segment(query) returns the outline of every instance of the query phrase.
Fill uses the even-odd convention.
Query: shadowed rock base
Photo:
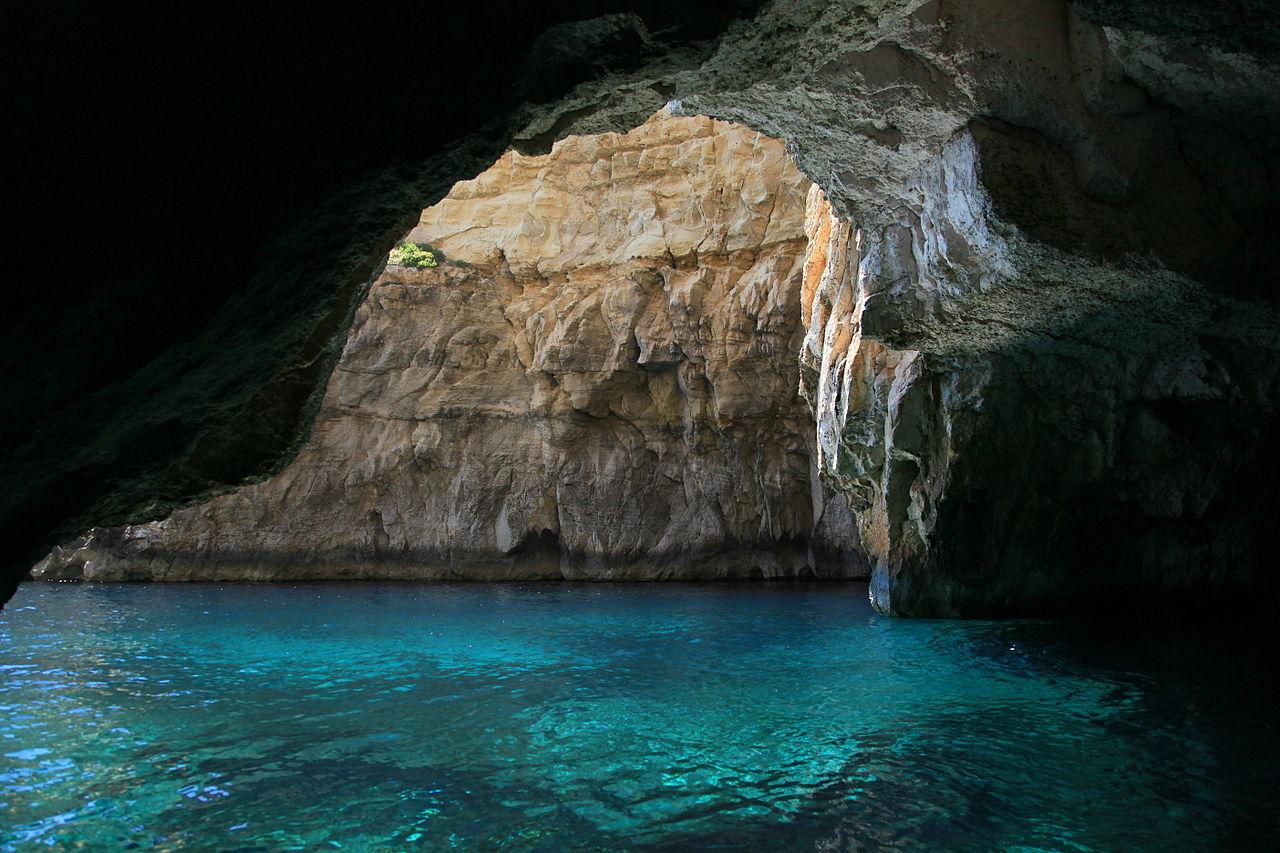
[[[487,552],[428,552],[370,556],[368,552],[330,553],[319,559],[305,552],[222,554],[212,557],[147,548],[147,562],[116,558],[131,549],[123,528],[98,528],[55,550],[42,567],[40,578],[47,581],[160,582],[272,582],[394,580],[499,582],[548,580],[609,581],[726,581],[788,579],[834,579],[845,575],[815,569],[811,554],[805,542],[780,543],[768,548],[741,548],[712,553],[650,554],[642,558],[603,557],[563,553],[551,537],[527,550],[506,554]]]

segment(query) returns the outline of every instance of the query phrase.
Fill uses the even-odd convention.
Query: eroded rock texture
[[[560,114],[534,119],[526,136],[622,123],[643,104],[674,97],[678,109],[744,123],[784,140],[831,205],[815,204],[809,227],[816,240],[804,287],[803,389],[818,421],[815,460],[835,498],[822,509],[849,518],[847,547],[873,564],[873,599],[882,610],[907,616],[1117,611],[1177,604],[1211,610],[1275,604],[1280,586],[1274,573],[1277,460],[1277,199],[1280,155],[1280,31],[1275,10],[1262,3],[950,0],[946,2],[778,0],[732,34],[700,69],[617,78],[577,91]]]
[[[834,4],[774,5],[764,21],[844,31],[846,39],[814,38],[807,59],[733,93],[691,96],[685,107],[750,123],[786,138],[832,204],[816,197],[808,227],[815,243],[805,282],[804,389],[817,417],[817,460],[825,480],[847,501],[859,552],[873,564],[872,598],[880,609],[909,616],[1079,612],[1177,604],[1217,608],[1273,600],[1276,405],[1280,368],[1280,329],[1271,305],[1234,296],[1275,298],[1276,67],[1272,59],[1101,24],[1094,6],[1046,2],[886,4],[878,16]]]
[[[161,521],[94,533],[50,555],[36,576],[82,575],[93,580],[345,577],[618,578],[791,576],[858,569],[845,559],[817,566],[808,551],[814,528],[810,455],[813,421],[797,392],[805,207],[808,184],[777,141],[724,122],[660,114],[630,133],[567,138],[545,156],[508,155],[425,211],[409,238],[437,246],[449,260],[435,269],[386,268],[360,306],[309,442],[283,474],[180,511]]]
[[[513,155],[431,211],[415,234],[474,264],[430,273],[387,272],[367,301],[330,389],[316,439],[280,479],[60,554],[44,565],[51,573],[91,557],[91,574],[193,575],[239,554],[282,554],[252,571],[270,577],[285,551],[274,542],[286,512],[308,532],[307,559],[343,554],[331,572],[502,553],[496,573],[794,573],[808,563],[844,575],[869,567],[876,606],[895,615],[992,615],[1124,610],[1166,604],[1210,609],[1276,603],[1280,322],[1277,316],[1277,199],[1280,196],[1280,25],[1268,3],[1139,0],[777,0],[729,31],[706,61],[657,56],[644,67],[609,72],[563,100],[528,111],[520,149],[533,156],[567,135],[626,130],[665,105],[755,130],[722,131],[783,177],[773,203],[763,170],[733,172],[706,138],[680,143],[733,175],[726,203],[697,177],[705,168],[653,169],[653,190],[621,201],[656,156],[630,152],[619,136],[561,142],[553,154],[574,160],[575,182],[518,190],[519,205],[492,201],[543,160]],[[441,318],[451,328],[449,345],[408,330]],[[694,181],[697,212],[673,202],[680,181]],[[343,495],[359,510],[338,509],[313,495]],[[586,187],[621,187],[615,204]]]

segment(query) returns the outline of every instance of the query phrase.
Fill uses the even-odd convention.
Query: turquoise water
[[[1280,840],[1276,790],[1280,777],[1272,664],[1247,635],[1133,628],[1122,635],[1051,623],[906,621],[879,617],[866,604],[866,586],[511,585],[85,586],[27,584],[0,618],[0,849],[436,850],[693,849],[1113,850],[1262,849]]]

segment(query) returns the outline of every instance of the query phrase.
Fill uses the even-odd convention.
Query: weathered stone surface
[[[809,422],[768,392],[729,391],[715,365],[743,357],[740,347],[727,347],[722,362],[705,355],[710,338],[684,331],[673,308],[659,318],[633,251],[662,267],[663,287],[699,270],[740,270],[729,258],[733,216],[722,212],[715,251],[702,251],[695,211],[672,204],[672,185],[624,204],[603,204],[583,188],[596,176],[547,188],[545,196],[528,190],[514,208],[492,203],[507,180],[533,161],[514,155],[427,216],[415,234],[477,264],[472,270],[388,275],[379,283],[434,293],[424,282],[477,274],[495,288],[582,287],[573,266],[598,253],[606,267],[641,273],[632,297],[613,286],[599,289],[603,330],[586,328],[569,307],[547,296],[557,321],[548,331],[529,325],[541,309],[518,312],[525,378],[554,374],[555,389],[510,383],[502,361],[468,399],[452,401],[449,418],[474,404],[488,412],[524,399],[555,400],[568,417],[540,422],[633,423],[610,402],[656,387],[661,371],[623,370],[629,331],[636,358],[663,365],[672,338],[705,378],[706,398],[680,423],[716,423],[742,459],[745,447],[790,448],[812,460],[811,473],[789,466],[777,503],[741,493],[755,469],[733,468],[733,488],[745,504],[770,507],[767,536],[742,533],[751,512],[724,512],[725,543],[808,542],[815,564],[850,575],[871,568],[873,600],[882,610],[907,616],[1078,612],[1166,603],[1211,607],[1280,599],[1280,582],[1268,568],[1279,548],[1280,325],[1274,305],[1279,288],[1280,106],[1277,93],[1279,28],[1203,25],[1219,18],[1197,2],[1149,3],[1147,0],[776,0],[750,22],[733,28],[700,66],[666,55],[640,70],[608,74],[555,105],[536,108],[516,141],[526,151],[544,151],[556,137],[630,128],[667,102],[675,113],[732,121],[781,140],[815,186],[802,216],[798,177],[784,228],[778,214],[751,214],[760,246],[790,246],[794,291],[772,291],[766,303],[793,305],[797,321],[786,334]],[[411,339],[360,344],[371,361],[352,379],[334,377],[327,418],[368,404],[381,413],[415,400],[415,383],[333,398],[346,381],[356,388],[424,346]],[[483,501],[460,491],[451,500],[476,529],[449,528],[464,552],[489,537],[500,552],[496,519],[483,503],[521,495],[512,531],[550,531],[537,512],[536,487],[508,487],[503,474]],[[465,312],[446,315],[476,364],[506,338]],[[597,507],[610,478],[649,500],[632,460],[590,470]],[[667,302],[732,328],[725,302],[678,287]],[[601,554],[572,542],[557,491],[558,528],[537,541],[569,553]],[[513,433],[474,449],[472,472],[497,470],[478,459],[522,446]],[[600,181],[627,183],[645,158],[623,154]],[[580,196],[594,212],[570,233],[551,223],[571,217]],[[701,399],[685,365],[676,370],[682,406]],[[594,145],[615,145],[616,136],[574,142],[580,173]],[[701,522],[682,522],[686,542],[715,540]],[[782,328],[773,321],[722,339],[743,340]],[[762,413],[804,440],[779,440]],[[724,501],[665,505],[687,507],[690,518]],[[1276,15],[1252,0],[1244,4],[1266,24]],[[137,553],[147,544],[107,547],[103,553]],[[664,541],[654,529],[626,543]],[[474,220],[475,229],[450,228],[456,217]],[[537,470],[567,470],[558,456]],[[742,317],[763,317],[755,300]]]
[[[1120,611],[1138,607],[1253,607],[1269,603],[1277,534],[1266,518],[1277,501],[1275,442],[1280,391],[1280,330],[1270,308],[1221,297],[1172,272],[1102,266],[1012,237],[1004,244],[1007,262],[1022,276],[959,300],[948,315],[898,333],[893,347],[869,336],[864,327],[885,261],[861,232],[833,215],[815,188],[816,208],[808,226],[814,239],[804,294],[808,331],[802,356],[805,393],[818,415],[817,454],[823,480],[848,503],[850,547],[872,565],[872,600],[882,610],[901,615],[949,616]]]
[[[909,616],[1080,612],[1175,604],[1214,607],[1273,601],[1280,586],[1267,568],[1278,546],[1271,515],[1276,498],[1278,320],[1269,304],[1277,292],[1274,231],[1280,109],[1275,100],[1276,53],[1201,33],[1195,4],[916,2],[849,3],[796,0],[772,3],[751,25],[731,35],[702,69],[628,84],[632,98],[673,97],[683,111],[738,121],[783,139],[831,204],[816,206],[809,230],[816,238],[804,292],[803,386],[817,419],[816,463],[847,520],[845,546],[874,566],[873,599],[885,611]],[[570,102],[574,121],[589,124],[626,114],[615,86],[601,96],[584,89]],[[1267,46],[1275,31],[1251,29]]]
[[[508,155],[425,211],[409,238],[439,247],[449,261],[434,269],[386,268],[359,309],[309,442],[288,469],[271,479],[178,511],[163,520],[90,535],[55,552],[35,570],[36,577],[158,580],[380,577],[567,578],[766,577],[858,572],[865,566],[840,558],[817,565],[808,550],[814,527],[810,457],[813,421],[797,392],[805,207],[808,184],[777,141],[724,122],[659,115],[630,133],[568,138],[544,156]]]

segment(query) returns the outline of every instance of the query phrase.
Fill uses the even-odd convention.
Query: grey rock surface
[[[821,238],[833,241],[804,298],[803,390],[816,415],[816,463],[856,538],[842,549],[873,565],[873,601],[884,611],[908,616],[1120,611],[1137,606],[1214,608],[1276,602],[1278,584],[1267,568],[1275,551],[1277,286],[1278,16],[1262,4],[1103,2],[842,2],[783,0],[731,33],[702,68],[582,87],[565,105],[566,113],[532,123],[567,130],[627,119],[626,104],[668,98],[678,110],[740,122],[780,138],[832,205]]]

